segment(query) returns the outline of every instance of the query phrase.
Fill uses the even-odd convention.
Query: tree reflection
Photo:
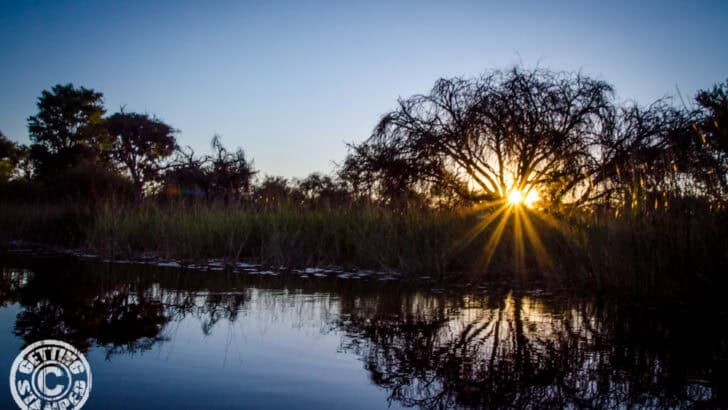
[[[78,280],[90,279],[83,274],[73,275],[64,273],[46,274],[37,271],[20,291],[19,301],[23,309],[18,315],[15,326],[15,334],[23,338],[27,344],[44,339],[57,339],[68,341],[84,352],[94,344],[106,347],[108,357],[115,353],[146,351],[157,342],[164,340],[160,332],[169,319],[161,302],[154,297],[152,289],[143,284],[133,283],[111,283],[102,280],[96,284],[91,280],[78,284]]]
[[[99,266],[77,264],[54,266],[35,264],[32,270],[3,270],[0,288],[0,304],[18,303],[22,308],[15,321],[15,334],[23,339],[26,345],[42,339],[59,339],[69,342],[84,352],[95,345],[105,348],[107,357],[122,353],[131,354],[149,350],[156,344],[168,340],[163,331],[170,322],[193,316],[200,320],[203,333],[209,335],[217,322],[224,320],[235,321],[248,297],[246,292],[222,292],[218,289],[228,288],[228,283],[206,279],[189,280],[191,275],[169,274],[139,271],[138,267],[130,271],[110,272],[99,271]]]
[[[286,278],[268,278],[209,272],[162,271],[148,267],[122,267],[114,271],[99,271],[99,265],[57,264],[33,266],[30,270],[3,270],[0,285],[0,304],[17,304],[22,308],[15,322],[15,333],[28,344],[47,337],[68,341],[83,351],[99,345],[108,355],[140,353],[176,336],[169,324],[196,320],[203,335],[211,335],[220,323],[231,323],[252,312],[251,323],[289,326],[342,334],[342,350],[360,356],[373,383],[389,391],[389,401],[426,408],[537,407],[728,407],[728,329],[724,328],[725,315],[702,308],[662,306],[658,309],[626,306],[622,303],[575,298],[570,294],[552,294],[491,290],[482,295],[436,294],[409,289],[407,284]]]
[[[486,297],[453,299],[420,295],[392,300],[376,299],[344,305],[340,324],[347,332],[344,347],[362,357],[373,382],[389,390],[391,399],[406,405],[428,408],[473,407],[586,407],[609,408],[625,406],[670,407],[690,405],[725,405],[726,334],[713,317],[703,317],[681,312],[660,313],[638,309],[625,310],[582,301],[543,299],[508,293],[496,293]]]

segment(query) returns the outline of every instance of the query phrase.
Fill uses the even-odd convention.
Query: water
[[[16,354],[27,344],[46,338],[68,341],[86,354],[95,378],[87,409],[126,409],[331,408],[476,407],[724,407],[728,406],[728,331],[724,312],[678,305],[644,308],[587,299],[563,292],[519,291],[503,288],[469,292],[415,290],[393,281],[257,276],[219,272],[197,272],[130,265],[113,266],[54,259],[31,259],[0,262],[0,368],[7,373]],[[1,408],[16,408],[6,386],[0,397]]]

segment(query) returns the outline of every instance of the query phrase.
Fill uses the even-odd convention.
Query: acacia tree
[[[524,196],[535,190],[546,208],[556,209],[617,202],[625,204],[676,184],[673,170],[682,157],[676,147],[687,138],[693,115],[660,101],[645,108],[636,105],[620,106],[615,102],[613,90],[609,84],[578,74],[516,67],[507,71],[494,71],[473,79],[454,78],[438,80],[430,93],[398,100],[399,107],[383,116],[368,140],[353,147],[341,170],[341,176],[352,184],[366,185],[385,195],[391,186],[396,191],[415,191],[431,197],[456,195],[466,201],[502,202],[516,189]]]
[[[44,90],[37,101],[38,113],[28,118],[28,126],[31,142],[31,158],[35,165],[36,173],[42,176],[48,176],[77,165],[82,162],[95,162],[103,158],[103,153],[110,147],[102,126],[104,111],[102,93],[82,87],[77,88],[70,84],[56,85],[50,91]]]
[[[165,195],[174,196],[178,195],[193,196],[199,196],[206,195],[210,191],[209,164],[209,156],[196,156],[194,150],[189,146],[184,148],[180,147],[176,150],[175,156],[171,161],[164,173],[163,180],[163,191]]]
[[[175,130],[169,125],[156,118],[151,118],[145,114],[119,112],[106,119],[106,128],[111,138],[113,146],[111,153],[112,158],[126,169],[133,182],[136,202],[140,202],[143,196],[145,185],[159,177],[161,168],[161,161],[173,154],[176,147]]]
[[[210,200],[222,200],[226,205],[232,200],[239,200],[252,191],[252,179],[258,173],[253,167],[253,161],[246,158],[243,150],[239,148],[235,151],[231,152],[223,146],[219,136],[215,136],[212,140],[213,155],[196,156],[193,150],[189,147],[177,149],[175,158],[168,164],[164,177],[164,189],[167,195],[203,196]]]
[[[514,188],[525,192],[536,188],[544,200],[556,203],[567,201],[576,203],[585,201],[590,193],[588,179],[596,167],[594,148],[613,113],[611,88],[608,84],[578,74],[558,73],[542,70],[526,71],[517,67],[507,71],[495,71],[475,79],[439,79],[429,94],[400,99],[398,108],[383,117],[368,140],[354,153],[365,151],[380,153],[385,150],[396,153],[397,158],[420,174],[419,180],[431,180],[441,188],[446,187],[466,199],[493,201],[505,199]]]
[[[209,158],[210,166],[209,174],[211,179],[210,183],[211,193],[215,198],[222,198],[226,204],[232,199],[239,199],[245,194],[249,193],[252,187],[251,183],[254,176],[257,172],[253,167],[252,161],[246,160],[244,151],[239,148],[234,152],[230,152],[223,146],[219,136],[215,135],[212,140],[212,147],[215,151],[214,155]]]

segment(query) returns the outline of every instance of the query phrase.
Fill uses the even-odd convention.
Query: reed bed
[[[138,207],[106,205],[93,207],[74,205],[0,205],[0,224],[3,239],[23,239],[67,246],[81,246],[105,256],[127,258],[149,253],[164,258],[192,261],[221,258],[231,261],[248,260],[274,267],[290,268],[335,265],[347,268],[374,269],[398,272],[410,277],[448,278],[456,274],[469,283],[508,278],[520,280],[543,279],[561,284],[583,285],[596,289],[624,289],[636,291],[672,291],[684,288],[725,286],[728,256],[725,234],[728,220],[726,213],[685,206],[657,213],[626,212],[621,215],[595,213],[545,222],[540,218],[529,218],[538,240],[519,234],[514,220],[507,220],[500,235],[496,235],[497,222],[477,230],[488,215],[487,211],[394,210],[376,207],[317,209],[289,206],[260,209],[209,204],[159,204],[151,201]]]

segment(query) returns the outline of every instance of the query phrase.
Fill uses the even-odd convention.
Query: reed
[[[87,243],[90,248],[106,253],[113,252],[129,255],[151,252],[167,257],[193,260],[217,257],[236,260],[251,259],[267,265],[288,267],[334,265],[387,269],[408,273],[428,271],[442,274],[448,269],[451,255],[448,249],[459,231],[465,228],[464,220],[456,214],[438,213],[427,211],[394,212],[376,208],[306,209],[285,206],[262,210],[227,207],[220,205],[200,205],[171,207],[147,204],[137,208],[107,206],[100,209],[93,224],[87,232]]]
[[[376,207],[350,207],[315,209],[292,206],[280,206],[264,209],[207,204],[160,204],[150,201],[137,207],[108,204],[91,208],[70,203],[59,205],[0,205],[0,224],[3,239],[24,239],[66,246],[83,246],[102,255],[118,257],[133,257],[145,254],[192,261],[221,257],[229,261],[250,260],[274,267],[303,267],[332,265],[394,271],[413,277],[445,278],[457,274],[471,282],[498,279],[532,280],[536,278],[593,288],[638,291],[671,291],[683,288],[725,286],[724,272],[728,271],[728,247],[724,241],[728,218],[725,211],[713,211],[689,204],[679,204],[660,212],[593,213],[548,221],[536,217],[528,218],[537,237],[518,233],[518,224],[511,218],[504,223],[499,235],[496,222],[474,231],[489,214],[485,211],[394,210]]]

